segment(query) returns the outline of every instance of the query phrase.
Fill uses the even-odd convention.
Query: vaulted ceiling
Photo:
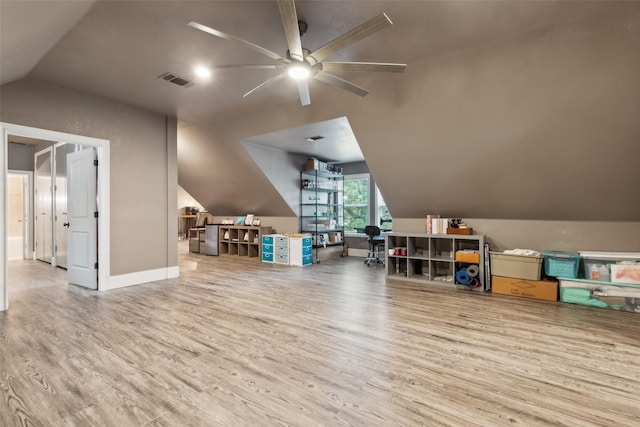
[[[294,83],[284,80],[245,98],[241,96],[273,75],[271,70],[219,70],[207,81],[194,75],[194,66],[273,62],[247,47],[192,29],[185,24],[193,20],[284,54],[288,47],[275,1],[0,1],[0,82],[4,84],[25,78],[120,102],[180,119],[179,180],[202,204],[218,214],[231,215],[249,210],[262,215],[291,216],[291,205],[284,202],[240,144],[284,130],[346,117],[393,216],[413,218],[432,213],[462,217],[591,220],[640,220],[640,207],[624,188],[640,184],[636,159],[640,156],[640,95],[640,2],[497,1],[297,1],[298,15],[310,25],[302,44],[311,51],[384,11],[395,23],[331,56],[330,60],[407,63],[407,72],[400,74],[342,72],[336,74],[365,88],[371,93],[364,99],[317,81],[310,84],[311,106],[301,107]],[[157,78],[167,71],[196,82],[192,88],[182,88]]]
[[[247,98],[241,96],[276,73],[269,70],[220,70],[209,80],[199,79],[194,73],[195,65],[252,64],[274,64],[272,60],[235,42],[218,38],[188,27],[187,23],[193,20],[285,55],[287,45],[277,4],[273,1],[1,1],[2,12],[0,84],[24,77],[129,104],[191,122],[197,122],[258,107],[269,108],[277,104],[297,102],[297,90],[291,82],[284,81]],[[303,38],[303,47],[313,50],[385,11],[394,24],[335,54],[330,60],[407,63],[493,40],[559,23],[582,19],[584,15],[595,14],[609,6],[595,2],[576,8],[569,2],[541,2],[403,1],[297,1],[298,17],[308,23],[309,28]],[[185,89],[156,78],[166,72],[170,72],[196,82],[196,86]],[[313,80],[311,88],[311,100],[321,92],[339,90]],[[341,73],[345,79],[357,78],[358,72]]]

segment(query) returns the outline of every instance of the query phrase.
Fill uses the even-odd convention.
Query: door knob
[[[63,226],[68,228],[70,224],[69,222],[65,222],[64,224],[63,222]]]

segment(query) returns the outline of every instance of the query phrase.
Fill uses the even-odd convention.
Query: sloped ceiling
[[[31,79],[122,102],[191,122],[205,121],[217,116],[232,114],[258,107],[271,108],[275,105],[297,103],[297,92],[292,84],[284,81],[245,100],[241,96],[274,74],[267,70],[218,71],[211,81],[199,80],[194,73],[194,65],[269,63],[273,61],[239,44],[212,36],[188,27],[187,22],[194,20],[284,54],[287,48],[277,5],[274,1],[35,1],[4,1],[0,3],[3,17],[2,40],[2,62],[13,68],[12,53],[31,49],[24,42],[29,40],[53,47],[27,75]],[[577,7],[567,2],[473,2],[389,1],[297,1],[298,16],[310,25],[302,44],[312,50],[385,11],[395,24],[337,53],[331,60],[374,61],[405,63],[550,25],[582,19],[583,15],[596,14],[608,7],[597,2],[586,2]],[[172,72],[197,82],[194,88],[184,89],[157,79],[163,72]],[[311,90],[312,100],[322,92],[338,90],[313,80]],[[90,6],[91,10],[74,25],[74,19]],[[68,20],[56,19],[69,10]],[[354,73],[344,73],[349,79]]]
[[[330,58],[336,60],[403,62],[409,64],[406,74],[344,73],[340,75],[372,92],[364,99],[314,81],[311,86],[312,106],[300,107],[294,85],[284,81],[246,99],[241,95],[271,76],[263,70],[218,72],[211,81],[198,81],[193,74],[193,65],[270,62],[251,51],[185,26],[192,19],[281,53],[287,50],[276,5],[272,1],[154,2],[97,1],[27,75],[31,79],[110,99],[179,118],[179,183],[215,214],[230,215],[251,211],[259,215],[289,216],[291,210],[239,143],[245,138],[346,116],[394,217],[420,217],[428,213],[485,218],[640,220],[640,206],[628,191],[640,182],[635,159],[639,158],[640,76],[640,2],[552,2],[297,1],[299,14],[310,26],[302,44],[312,50],[383,11],[393,19],[394,24]],[[187,90],[156,79],[166,70],[196,80],[196,86]],[[21,44],[17,40],[13,46],[2,45],[1,60],[6,64],[7,54]],[[2,39],[10,31],[3,24]],[[2,1],[2,13],[11,12]],[[22,27],[30,23],[22,17]]]
[[[3,0],[0,4],[0,85],[25,77],[42,58],[90,9],[94,2],[89,0],[67,1],[9,1]]]

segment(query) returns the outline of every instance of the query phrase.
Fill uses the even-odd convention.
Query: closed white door
[[[78,285],[97,290],[97,224],[96,201],[97,167],[94,163],[95,155],[94,148],[67,154],[67,193],[68,197],[67,206],[67,267],[69,283]]]

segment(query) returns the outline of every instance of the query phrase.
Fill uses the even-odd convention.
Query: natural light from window
[[[377,186],[375,188],[375,198],[371,201],[370,196],[371,181],[370,174],[352,174],[344,176],[344,228],[346,233],[363,233],[364,228],[368,225],[378,225],[382,229],[387,230],[391,230],[391,216],[384,200]]]

